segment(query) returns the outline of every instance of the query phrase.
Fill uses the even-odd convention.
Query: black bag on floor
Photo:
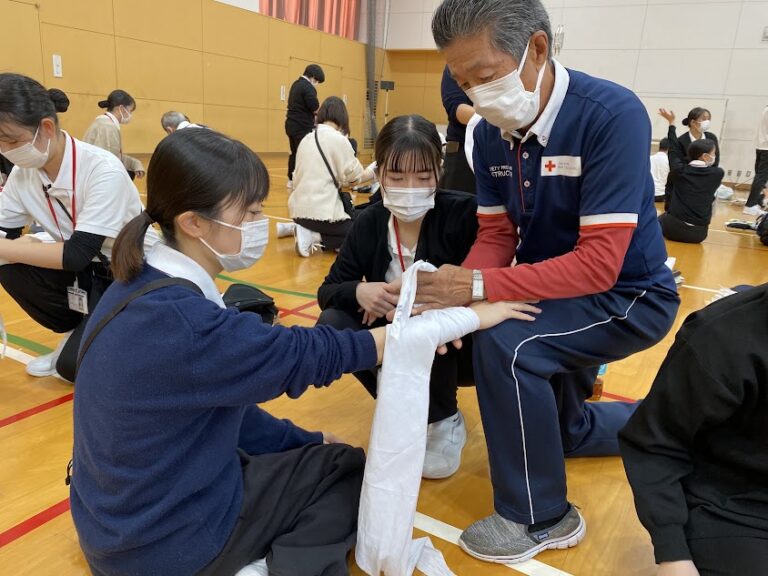
[[[242,312],[253,312],[259,314],[264,322],[270,325],[274,325],[278,317],[278,310],[274,303],[274,299],[259,289],[248,285],[235,283],[231,285],[224,293],[223,298],[224,302],[227,307],[233,307]]]
[[[768,215],[764,215],[758,218],[756,227],[756,231],[761,241],[764,245],[768,246]]]

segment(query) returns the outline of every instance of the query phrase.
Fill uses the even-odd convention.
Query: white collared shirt
[[[388,225],[388,242],[391,258],[389,266],[385,274],[385,282],[391,282],[399,278],[403,275],[403,270],[400,261],[400,253],[398,249],[397,235],[395,234],[394,223],[394,216],[390,215]],[[412,265],[415,259],[416,246],[411,249],[401,244],[400,249],[402,253],[403,260],[406,270]]]
[[[524,136],[521,136],[518,131],[511,135],[524,142],[534,134],[542,146],[546,147],[553,126],[567,93],[570,81],[570,77],[567,69],[556,60],[552,58],[555,79],[553,89],[548,102],[538,119],[528,130]],[[514,142],[508,133],[502,136],[510,140],[510,148],[514,148]]]
[[[187,128],[201,128],[203,127],[199,125],[185,120],[185,121],[180,122],[177,127],[176,130],[181,130]]]
[[[222,297],[214,281],[204,268],[193,259],[160,241],[154,245],[147,256],[147,263],[151,266],[172,277],[182,278],[191,281],[201,289],[206,299],[216,304],[221,308],[226,308]]]
[[[143,209],[137,190],[131,181],[122,164],[114,155],[102,149],[74,139],[76,147],[75,164],[75,213],[76,229],[57,199],[72,215],[73,181],[73,160],[72,139],[65,131],[65,148],[60,169],[54,181],[41,169],[15,167],[11,173],[0,197],[0,227],[17,228],[26,226],[36,221],[57,241],[69,240],[75,230],[105,236],[102,252],[109,258],[113,242],[125,224],[140,213]],[[48,186],[48,192],[56,218],[54,218],[44,191]],[[148,235],[148,244],[157,240],[157,236],[152,230]]]

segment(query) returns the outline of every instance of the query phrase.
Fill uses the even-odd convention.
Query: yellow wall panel
[[[204,54],[204,101],[208,104],[235,106],[255,108],[267,108],[267,89],[268,83],[267,64],[236,58],[211,54]]]
[[[203,48],[205,52],[225,55],[263,62],[269,62],[269,18],[249,11],[240,9],[210,0],[203,0]]]
[[[119,36],[202,51],[202,0],[113,0],[115,12],[115,34]]]
[[[114,36],[47,24],[42,24],[41,29],[45,83],[47,87],[56,87],[68,92],[96,95],[101,95],[104,99],[110,91],[116,88],[115,53]],[[52,54],[59,54],[62,58],[63,78],[54,78],[52,68]]]
[[[288,66],[291,58],[303,60],[309,63],[318,62],[320,55],[320,46],[322,33],[302,26],[292,24],[276,19],[270,18],[269,23],[269,64]]]
[[[126,90],[136,98],[203,103],[203,81],[202,52],[188,50],[117,37],[116,42],[118,77],[121,88]]]
[[[205,124],[231,137],[238,139],[255,151],[263,151],[267,149],[268,143],[267,129],[269,112],[265,110],[246,108],[214,106],[206,104],[204,114]]]
[[[111,0],[36,0],[40,8],[40,22],[110,34],[114,34],[113,17],[113,8]]]
[[[333,35],[323,33],[320,37],[320,52],[318,57],[320,62],[341,64],[343,76],[362,80],[365,79],[365,45],[360,43],[349,41]]]
[[[81,139],[88,127],[95,117],[105,112],[98,107],[98,102],[104,98],[104,95],[88,94],[82,94],[71,92],[66,93],[71,103],[67,112],[59,114],[59,118],[60,126],[76,138]]]
[[[272,152],[289,153],[289,145],[284,126],[285,118],[285,114],[279,115],[274,112],[270,112],[268,117],[267,128],[267,152]]]
[[[291,84],[296,79],[291,77],[289,68],[275,65],[268,65],[267,82],[267,108],[274,111],[279,111],[285,114],[287,107],[287,99]],[[285,86],[285,100],[280,99],[281,94],[280,87]]]
[[[361,117],[364,113],[365,105],[365,97],[366,93],[365,82],[362,80],[347,78],[342,78],[342,94],[347,95],[347,108],[350,116],[356,115]]]
[[[162,128],[160,122],[161,117],[165,112],[173,110],[186,114],[191,120],[203,123],[204,113],[204,108],[202,104],[196,104],[156,100],[137,99],[137,107],[129,124],[121,127],[124,151],[129,154],[148,154],[153,152],[156,146],[166,134]]]
[[[0,72],[15,72],[30,76],[40,81],[44,81],[41,45],[37,9],[32,5],[17,3],[6,0],[0,0],[0,21],[11,23],[13,25],[3,25],[0,34]]]

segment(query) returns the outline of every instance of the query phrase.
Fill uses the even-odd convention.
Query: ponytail
[[[110,111],[120,106],[133,107],[135,108],[136,104],[134,98],[124,90],[116,89],[111,92],[106,99],[98,102],[98,106],[103,109]]]
[[[147,230],[155,220],[145,211],[127,223],[117,237],[112,250],[111,270],[116,281],[129,282],[135,279],[142,272],[144,256],[144,241]]]

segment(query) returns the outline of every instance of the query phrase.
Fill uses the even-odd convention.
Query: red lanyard
[[[393,222],[398,254],[400,263],[402,271],[405,273],[406,269],[402,252],[400,237],[399,232],[399,228],[397,218],[393,217]]]
[[[72,212],[71,214],[66,215],[71,219],[73,234],[76,226],[76,147],[74,138],[70,136],[72,147],[72,198],[71,202]],[[46,188],[43,189],[49,206],[49,208],[62,240],[62,242],[65,240],[59,224],[59,222],[50,197]],[[66,211],[62,204],[62,210],[63,208],[66,214]]]

